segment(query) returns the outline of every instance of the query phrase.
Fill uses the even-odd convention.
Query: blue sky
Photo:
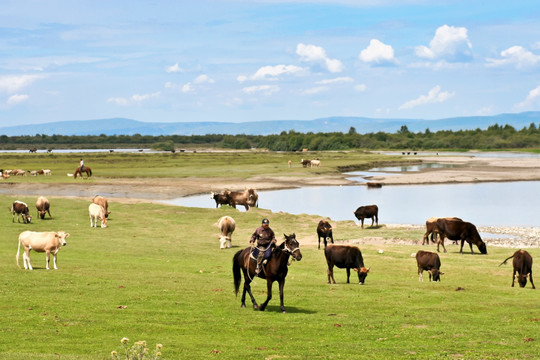
[[[0,126],[70,120],[83,120],[122,117],[151,122],[214,121],[306,120],[332,116],[437,119],[458,116],[485,115],[540,110],[540,1],[524,1],[344,0],[338,1],[308,0],[169,1],[109,0],[79,1],[3,0],[0,15]]]

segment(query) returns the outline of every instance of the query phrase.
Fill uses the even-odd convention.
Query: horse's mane
[[[272,252],[273,254],[278,255],[282,252],[285,246],[286,240],[284,240],[281,244],[275,247],[274,248]]]

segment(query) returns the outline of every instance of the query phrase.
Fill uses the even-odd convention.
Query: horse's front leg
[[[267,297],[264,303],[259,306],[259,310],[262,311],[264,311],[267,305],[271,299],[272,297],[272,287],[273,281],[271,278],[267,278]]]
[[[244,272],[244,285],[243,292],[241,300],[241,307],[245,308],[246,306],[245,302],[246,296],[246,292],[248,293],[253,304],[253,308],[256,309],[258,308],[258,305],[251,291],[251,287],[250,286],[251,281],[249,278],[248,273],[249,269]]]
[[[286,313],[286,311],[284,305],[284,289],[285,279],[283,279],[283,280],[279,282],[280,303],[280,306],[282,313]]]

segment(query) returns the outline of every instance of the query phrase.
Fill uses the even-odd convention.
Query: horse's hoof
[[[243,304],[242,303],[241,308],[246,308],[246,306],[247,305]]]
[[[253,309],[255,310],[259,309],[259,306],[257,305],[253,305]]]

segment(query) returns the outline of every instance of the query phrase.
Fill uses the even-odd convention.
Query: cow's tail
[[[239,261],[240,254],[242,253],[242,250],[239,250],[233,257],[233,275],[234,279],[235,295],[239,294],[238,293],[241,281],[241,271]]]
[[[506,262],[510,259],[514,257],[514,255],[513,255],[509,257],[502,262],[499,266],[504,265],[502,264],[506,264]]]
[[[18,251],[17,249],[16,260],[17,265],[20,269],[19,260],[20,248],[21,242],[19,238]]]

